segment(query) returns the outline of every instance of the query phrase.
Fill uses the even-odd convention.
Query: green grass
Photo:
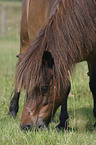
[[[24,107],[25,95],[23,92],[20,99],[20,108],[17,116],[16,119],[10,118],[8,115],[9,106],[11,98],[11,95],[13,91],[14,87],[14,77],[16,66],[17,59],[16,56],[19,52],[19,38],[21,10],[21,3],[19,2],[0,2],[0,18],[1,16],[2,4],[5,3],[7,8],[6,33],[6,37],[2,38],[0,34],[0,144],[3,145],[57,145],[95,145],[96,143],[96,130],[93,126],[95,122],[92,111],[93,102],[91,93],[89,89],[88,82],[89,82],[87,74],[88,71],[86,62],[78,64],[73,72],[74,72],[74,76],[73,74],[71,78],[72,87],[71,92],[69,96],[68,103],[69,121],[69,125],[72,129],[72,131],[68,132],[62,132],[58,133],[55,128],[59,121],[58,117],[60,113],[60,107],[58,110],[54,118],[55,119],[55,123],[52,122],[49,127],[49,131],[36,131],[38,132],[33,131],[25,133],[20,131],[20,121],[23,108]]]

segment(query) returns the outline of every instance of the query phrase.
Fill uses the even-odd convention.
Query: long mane
[[[87,58],[91,51],[93,51],[94,45],[96,41],[96,1],[94,0],[60,0],[55,11],[52,16],[48,19],[46,23],[42,28],[36,38],[34,42],[23,56],[20,56],[20,58],[19,62],[17,66],[16,77],[16,84],[19,91],[23,86],[26,90],[26,92],[28,92],[32,91],[34,87],[40,80],[42,64],[42,59],[44,52],[45,51],[49,51],[51,54],[54,60],[54,65],[55,67],[54,72],[56,80],[57,80],[58,88],[60,87],[60,79],[62,82],[64,86],[66,79],[68,79],[68,70],[70,70],[73,64],[80,61],[87,60]]]

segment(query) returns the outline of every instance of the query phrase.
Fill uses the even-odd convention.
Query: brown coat
[[[29,48],[32,43],[34,37],[37,33],[41,27],[47,19],[53,12],[54,11],[56,6],[58,2],[58,0],[23,0],[22,11],[21,24],[21,28],[20,37],[21,41],[20,54],[24,54],[28,48]]]

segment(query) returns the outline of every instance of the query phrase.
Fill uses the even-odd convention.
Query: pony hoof
[[[63,131],[68,131],[69,133],[70,129],[69,127],[64,127],[66,126],[62,127],[59,123],[56,127],[56,129],[58,132]]]
[[[7,114],[11,117],[15,118],[16,117],[16,113],[13,111],[11,112],[10,112]]]
[[[60,132],[64,129],[59,127],[57,125],[56,128],[57,132]]]
[[[19,107],[18,106],[11,103],[11,104],[9,108],[9,116],[15,118],[18,112]]]

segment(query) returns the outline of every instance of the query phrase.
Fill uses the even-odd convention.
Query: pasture
[[[24,92],[22,92],[19,105],[19,111],[16,118],[14,119],[9,117],[8,114],[9,106],[13,90],[14,90],[14,77],[16,66],[16,64],[18,60],[16,56],[19,52],[19,44],[20,46],[19,38],[20,26],[21,8],[21,4],[20,2],[4,2],[0,1],[0,23],[1,21],[2,5],[5,3],[6,5],[6,37],[4,38],[1,37],[1,29],[0,32],[0,144],[3,145],[27,145],[46,145],[44,144],[53,145],[95,145],[96,143],[96,129],[93,127],[96,120],[94,119],[93,112],[92,107],[93,109],[93,104],[92,95],[89,89],[89,79],[87,75],[88,69],[87,71],[87,66],[86,62],[81,63],[76,65],[72,75],[70,76],[71,84],[71,92],[69,96],[68,103],[69,122],[69,126],[72,130],[70,132],[66,131],[62,131],[58,133],[55,128],[55,127],[59,122],[60,107],[58,110],[54,118],[55,122],[52,122],[49,126],[49,130],[47,131],[29,131],[25,133],[20,130],[20,121],[23,108],[26,97]],[[1,27],[1,22],[0,24],[0,29]]]

